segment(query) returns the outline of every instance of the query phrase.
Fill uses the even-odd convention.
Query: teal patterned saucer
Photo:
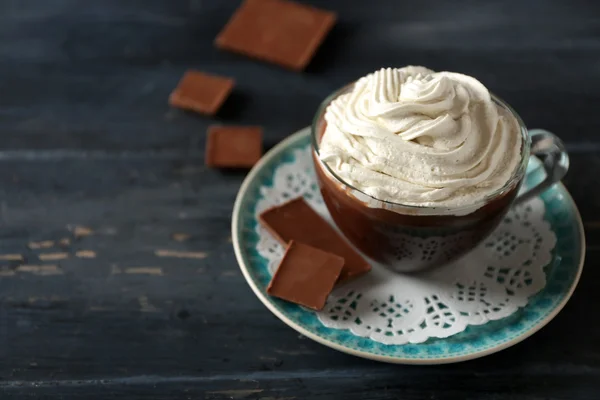
[[[269,281],[268,260],[262,257],[257,250],[259,236],[257,232],[256,205],[263,195],[260,188],[272,186],[274,174],[278,166],[294,161],[294,150],[310,148],[309,128],[305,128],[289,137],[269,151],[247,176],[239,192],[234,206],[232,222],[232,236],[236,257],[244,276],[257,297],[281,320],[300,333],[320,343],[340,351],[357,356],[386,362],[410,364],[437,364],[458,362],[485,356],[515,345],[540,329],[553,319],[567,303],[579,280],[583,266],[585,250],[585,239],[580,215],[570,195],[562,184],[555,185],[541,196],[545,206],[544,218],[551,226],[557,240],[552,255],[552,260],[545,269],[547,283],[545,288],[530,298],[528,304],[507,318],[476,326],[470,326],[462,332],[445,339],[432,338],[421,344],[386,345],[366,337],[357,336],[346,330],[329,328],[323,325],[312,311],[268,296],[265,291]],[[538,179],[535,172],[527,179]]]

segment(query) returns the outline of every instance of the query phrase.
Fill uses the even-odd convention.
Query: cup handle
[[[564,177],[568,170],[569,166],[569,158],[563,143],[556,135],[548,131],[541,129],[533,129],[528,131],[531,139],[531,155],[539,156],[542,160],[544,169],[546,176],[542,181],[531,187],[519,194],[515,201],[515,204],[520,204],[527,201],[532,198],[537,196]]]

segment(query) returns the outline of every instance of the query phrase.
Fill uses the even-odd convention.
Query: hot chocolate
[[[516,195],[524,174],[529,148],[528,137],[521,121],[509,107],[496,98],[476,79],[460,74],[445,72],[437,73],[422,67],[407,67],[399,69],[383,69],[360,79],[337,93],[323,104],[313,123],[314,160],[322,194],[334,221],[349,240],[367,255],[398,270],[413,271],[444,263],[471,249],[491,232],[507,211]]]
[[[383,201],[423,207],[435,207],[439,215],[444,208],[452,215],[456,208],[475,203],[505,185],[521,159],[521,137],[518,123],[512,115],[493,101],[487,89],[475,79],[461,74],[446,72],[434,72],[422,67],[407,67],[399,69],[382,69],[358,80],[350,92],[342,94],[332,101],[325,113],[327,126],[320,143],[320,158],[341,178],[362,192]]]

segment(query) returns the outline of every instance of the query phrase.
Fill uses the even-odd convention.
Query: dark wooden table
[[[216,50],[211,43],[239,1],[207,0],[0,0],[0,254],[0,398],[99,399],[170,398],[207,399],[495,399],[600,399],[600,325],[596,314],[600,299],[600,189],[600,38],[600,8],[591,2],[535,1],[512,2],[468,0],[384,1],[315,0],[306,2],[339,12],[339,22],[305,73],[295,73]],[[205,130],[213,122],[265,125],[267,148],[308,123],[321,99],[342,84],[380,67],[414,64],[472,74],[517,108],[529,126],[552,129],[564,139],[572,156],[572,169],[565,181],[585,220],[588,243],[586,267],[577,292],[561,314],[537,335],[512,348],[487,358],[455,365],[424,367],[388,365],[355,358],[311,342],[280,322],[256,299],[240,273],[233,254],[230,233],[231,208],[244,174],[220,172],[203,167]],[[165,100],[183,72],[190,67],[235,77],[237,90],[214,120],[170,109]],[[165,251],[184,252],[182,257],[165,257]]]

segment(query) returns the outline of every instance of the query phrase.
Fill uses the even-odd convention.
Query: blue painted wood
[[[600,259],[600,194],[596,172],[600,166],[597,107],[600,94],[598,6],[591,2],[527,1],[511,4],[500,1],[427,1],[410,3],[387,0],[364,2],[339,0],[305,2],[338,11],[340,21],[306,72],[299,74],[214,49],[211,42],[239,2],[233,1],[106,0],[102,1],[54,0],[0,1],[0,254],[20,254],[25,261],[0,260],[0,386],[3,398],[190,398],[449,399],[596,399],[600,389],[600,325],[589,317],[591,305],[600,303],[600,272],[592,266]],[[572,151],[572,169],[565,182],[579,206],[585,222],[589,248],[587,265],[578,291],[559,317],[535,336],[501,354],[463,364],[423,368],[380,364],[337,353],[303,338],[272,316],[256,299],[238,271],[230,241],[230,212],[244,172],[220,172],[204,168],[204,130],[213,122],[265,125],[267,148],[308,123],[321,99],[335,88],[380,66],[419,64],[473,74],[517,108],[529,125],[557,131]],[[236,90],[215,119],[169,109],[165,100],[184,70],[192,67],[237,78]],[[40,261],[40,254],[63,253],[58,260]],[[180,252],[185,258],[158,257],[165,250]],[[20,263],[48,268],[19,272]],[[76,256],[81,250],[95,251],[95,259]],[[55,242],[48,248],[28,248],[43,241]],[[76,225],[92,229],[88,236]]]

